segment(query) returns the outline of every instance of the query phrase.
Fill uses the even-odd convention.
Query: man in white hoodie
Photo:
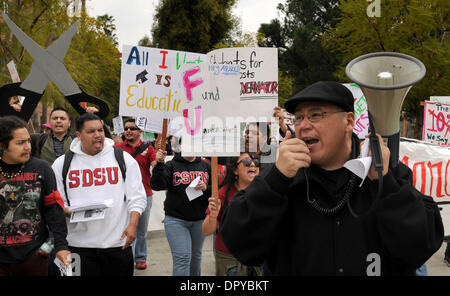
[[[123,153],[126,167],[126,179],[122,180],[122,175],[114,154],[113,141],[105,137],[102,123],[99,117],[93,114],[85,113],[76,121],[77,133],[77,138],[72,141],[70,149],[74,154],[67,174],[66,183],[67,197],[64,189],[62,172],[65,155],[56,159],[52,167],[56,176],[58,189],[66,205],[72,207],[83,204],[104,203],[108,205],[103,219],[71,223],[68,218],[68,232],[67,239],[71,252],[80,255],[81,260],[81,276],[99,275],[132,276],[134,267],[132,251],[129,247],[136,238],[136,230],[140,216],[146,206],[146,195],[141,180],[141,173],[137,162],[127,153]],[[69,219],[72,213],[66,208],[66,215]]]

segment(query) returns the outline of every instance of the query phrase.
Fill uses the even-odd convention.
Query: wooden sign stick
[[[218,198],[218,157],[211,157],[211,174],[212,194],[211,196],[215,198]]]
[[[168,125],[168,120],[169,119],[165,118],[163,120],[163,126],[161,138],[161,145],[163,150],[166,151],[166,140]]]
[[[168,119],[164,117],[163,122],[162,132],[161,134],[157,136],[157,138],[155,142],[156,145],[155,145],[157,149],[161,149],[164,151],[166,151],[166,141],[168,125]]]

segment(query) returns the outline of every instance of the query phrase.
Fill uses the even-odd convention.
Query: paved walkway
[[[172,259],[170,249],[163,229],[149,232],[148,245],[148,251],[149,255],[147,259],[148,268],[145,270],[135,270],[135,276],[172,276]],[[428,276],[450,276],[450,268],[443,262],[445,247],[445,243],[439,250],[431,257],[427,263]],[[205,241],[203,249],[202,268],[202,276],[215,276],[215,271],[214,256],[212,250],[213,246],[212,241],[212,236],[208,236]]]

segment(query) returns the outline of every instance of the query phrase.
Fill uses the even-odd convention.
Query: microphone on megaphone
[[[399,158],[400,128],[400,113],[403,102],[407,94],[411,87],[425,77],[426,69],[423,63],[419,60],[411,56],[405,54],[390,52],[377,52],[360,56],[349,62],[346,67],[346,74],[350,80],[359,85],[366,99],[368,107],[371,133],[371,138],[376,137],[375,132],[379,133],[383,138],[387,139],[387,145],[390,150],[390,160],[389,165],[392,169],[397,166]],[[373,151],[377,148],[371,146],[374,156],[374,162],[375,168],[381,164],[382,169],[381,153],[378,145],[378,151]],[[377,152],[381,155],[376,157]]]

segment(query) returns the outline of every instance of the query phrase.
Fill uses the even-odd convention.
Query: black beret
[[[344,111],[349,112],[354,112],[354,98],[352,92],[346,87],[340,83],[335,82],[331,81],[319,81],[307,87],[289,99],[285,104],[285,108],[289,113],[294,114],[297,105],[302,102],[320,102],[332,104],[341,107]]]

